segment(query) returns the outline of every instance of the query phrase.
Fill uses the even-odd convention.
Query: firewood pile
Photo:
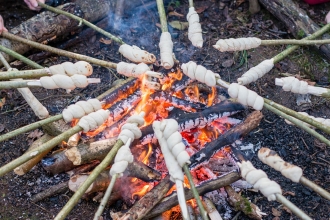
[[[213,47],[221,52],[249,50],[260,46],[282,44],[291,44],[295,45],[253,67],[232,83],[225,82],[220,75],[193,61],[182,63],[174,57],[172,37],[168,30],[163,1],[157,0],[161,31],[159,42],[160,58],[134,45],[128,45],[121,39],[95,26],[86,19],[80,19],[87,4],[77,1],[76,5],[70,3],[56,9],[39,2],[39,6],[48,10],[43,16],[50,16],[51,11],[70,20],[70,29],[76,30],[76,26],[84,24],[103,34],[120,45],[119,51],[129,62],[114,63],[66,51],[41,44],[46,39],[31,37],[30,33],[16,35],[12,32],[3,32],[0,40],[0,50],[9,55],[0,55],[0,61],[8,71],[0,73],[0,89],[17,88],[38,117],[40,121],[0,136],[0,141],[7,140],[20,134],[42,126],[46,134],[36,140],[24,154],[0,168],[0,177],[12,171],[19,175],[24,175],[39,163],[49,173],[54,175],[66,172],[71,176],[69,180],[32,196],[31,201],[35,203],[56,194],[70,189],[74,194],[54,219],[65,219],[81,198],[92,200],[101,203],[93,219],[102,219],[103,209],[122,199],[129,208],[110,212],[112,219],[170,219],[174,212],[181,215],[183,219],[227,219],[226,213],[219,213],[215,206],[221,204],[228,209],[235,209],[254,219],[261,219],[264,214],[259,207],[235,192],[234,188],[252,187],[270,201],[279,201],[301,219],[312,219],[284,196],[280,184],[270,179],[264,171],[255,168],[242,151],[234,144],[258,127],[263,115],[261,111],[264,108],[278,115],[311,134],[321,141],[330,146],[330,141],[313,129],[317,128],[329,134],[328,121],[303,113],[298,113],[263,97],[248,88],[248,84],[256,81],[265,75],[278,63],[301,45],[323,44],[327,41],[313,41],[330,29],[330,24],[324,26],[313,34],[301,40],[262,40],[258,38],[219,39]],[[28,87],[42,87],[46,89],[64,89],[69,93],[76,88],[84,88],[91,84],[100,82],[100,78],[91,78],[93,71],[92,64],[114,69],[120,74],[129,77],[94,99],[76,102],[63,110],[62,114],[50,116],[48,110],[33,95]],[[326,199],[330,199],[330,193],[305,177],[301,168],[285,161],[275,152],[267,148],[261,148],[258,154],[260,160],[294,182],[302,184],[310,188]],[[32,47],[80,60],[74,63],[66,62],[46,68],[1,45],[7,45],[9,41],[16,42],[17,48],[11,48],[22,53]],[[329,97],[329,89],[312,86],[294,77],[276,78],[276,85],[282,86],[284,91],[301,94],[311,94],[316,96]],[[199,48],[203,48],[203,38],[201,25],[193,1],[189,0],[189,13],[185,16],[189,25],[188,38],[193,46]],[[11,67],[8,62],[12,57],[19,59],[36,69],[21,71]],[[93,13],[89,20],[94,21],[101,15]],[[109,3],[103,2],[102,13],[109,7]],[[58,145],[65,146],[65,150],[53,150]],[[224,198],[218,199],[228,194],[228,203]],[[81,9],[73,10],[80,3]],[[254,110],[246,114],[249,108]]]

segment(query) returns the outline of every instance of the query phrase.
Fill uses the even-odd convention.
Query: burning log
[[[230,144],[234,143],[237,139],[241,138],[246,135],[252,130],[256,128],[259,124],[263,116],[261,112],[259,111],[255,111],[250,114],[247,117],[244,121],[244,122],[236,126],[220,136],[215,140],[207,144],[203,149],[191,156],[190,162],[191,160],[190,168],[196,167],[199,164],[209,159],[218,151],[223,147]]]
[[[111,139],[107,143],[103,145],[95,144],[93,143],[89,145],[83,144],[78,145],[78,146],[64,151],[58,152],[49,157],[44,158],[42,161],[43,168],[54,175],[63,172],[69,171],[82,164],[90,163],[95,160],[101,161],[107,154],[112,148],[116,141],[114,138],[114,142],[110,143]],[[160,179],[160,173],[148,166],[140,162],[134,161],[133,163],[129,164],[127,169],[124,173],[124,175],[138,178],[146,182],[157,181]]]
[[[34,17],[28,20],[17,27],[13,28],[10,32],[16,35],[21,36],[34,41],[38,42],[42,42],[46,41],[50,39],[62,39],[69,35],[69,33],[77,31],[79,29],[78,22],[65,16],[52,13],[52,12],[45,11]],[[103,17],[107,16],[110,6],[109,2],[103,0],[98,2],[98,4],[93,4],[93,1],[87,0],[78,0],[74,3],[70,3],[60,7],[67,11],[75,13],[75,11],[79,13],[79,15],[84,15],[84,18],[92,22],[99,20]],[[0,39],[0,44],[13,50],[21,54],[25,53],[31,48],[27,45],[7,40],[8,39]],[[6,60],[11,61],[13,59],[7,55],[5,55]]]
[[[168,176],[164,178],[161,182],[150,191],[137,202],[135,203],[131,209],[124,213],[120,212],[115,213],[111,213],[111,217],[114,219],[118,220],[137,219],[146,219],[145,216],[151,209],[156,210],[152,208],[166,195],[166,194],[173,185],[174,184],[170,181],[170,177],[168,174]],[[177,199],[176,196],[175,199]],[[159,214],[163,212],[158,213]]]
[[[262,213],[258,206],[257,206],[249,201],[248,200],[237,193],[235,191],[231,186],[226,186],[224,187],[228,195],[228,200],[230,205],[234,207],[236,211],[241,211],[250,218],[253,219],[261,220],[262,219],[262,215],[265,215],[265,213]]]
[[[240,175],[236,172],[232,172],[217,178],[204,182],[199,186],[196,187],[199,194],[202,195],[230,184],[240,179]],[[151,218],[156,216],[159,215],[167,210],[168,210],[177,205],[178,205],[178,202],[176,192],[175,192],[161,200],[153,209],[152,211],[147,214],[144,218],[145,219]],[[186,200],[194,199],[192,191],[188,189],[185,189],[185,196]],[[150,192],[155,190],[154,189],[150,191]],[[162,179],[161,183],[164,181]],[[139,203],[138,201],[136,204]]]
[[[189,131],[194,128],[199,127],[203,127],[212,122],[216,119],[218,119],[222,117],[229,116],[245,109],[241,104],[229,101],[225,101],[207,108],[200,112],[194,113],[189,113],[175,117],[174,118],[178,121],[179,127],[179,131],[181,132],[185,131]],[[153,130],[151,125],[141,128],[142,134],[141,143],[144,144],[150,142],[153,137]]]

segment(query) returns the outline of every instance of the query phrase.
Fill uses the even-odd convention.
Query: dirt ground
[[[220,1],[206,0],[196,1],[196,8],[201,10],[200,16],[202,24],[204,40],[204,49],[198,49],[192,46],[187,37],[187,32],[169,27],[174,43],[174,52],[178,60],[183,63],[192,60],[221,75],[223,79],[233,82],[251,67],[265,59],[270,58],[283,50],[285,46],[262,47],[245,52],[231,53],[220,53],[211,46],[220,38],[250,37],[254,36],[263,39],[269,39],[292,38],[284,25],[263,8],[260,12],[251,16],[248,11],[248,1],[234,1],[226,0]],[[264,109],[264,117],[259,128],[249,134],[242,142],[254,144],[255,150],[263,146],[268,147],[276,151],[287,161],[302,167],[304,171],[304,176],[314,181],[325,189],[330,190],[330,161],[328,148],[313,137],[298,128],[286,124],[283,119]],[[68,192],[58,195],[37,203],[32,203],[29,199],[32,195],[68,179],[66,174],[51,176],[39,165],[23,177],[10,173],[0,178],[0,219],[53,219],[69,199],[72,193]],[[305,47],[299,49],[287,58],[282,61],[266,76],[249,86],[261,95],[297,111],[305,111],[315,116],[330,118],[329,105],[329,99],[311,97],[311,102],[300,106],[296,105],[296,96],[290,93],[282,91],[280,87],[274,86],[274,78],[285,72],[297,74],[310,79],[323,86],[328,86],[330,81],[330,63],[310,47]],[[119,32],[110,27],[108,31],[121,36],[126,43],[133,45],[137,45],[153,53],[159,57],[158,43],[161,30],[155,25],[159,22],[156,4],[141,4],[141,6],[125,14]],[[286,197],[314,219],[321,220],[330,219],[330,202],[322,198],[309,189],[284,178],[277,172],[262,164],[258,159],[255,152],[249,152],[249,156],[256,167],[261,168],[274,180],[280,184]],[[58,114],[69,104],[77,99],[84,100],[90,97],[95,97],[108,89],[112,82],[118,78],[115,71],[100,67],[94,66],[94,78],[100,77],[103,83],[96,85],[91,85],[84,89],[76,89],[69,95],[63,90],[54,90],[34,89],[34,94],[45,105],[52,115]],[[0,111],[0,135],[38,120],[27,106],[16,90],[0,90],[0,98],[7,98]],[[123,59],[118,52],[118,45],[114,43],[108,45],[99,42],[101,35],[96,35],[88,41],[71,48],[68,50],[117,63]],[[4,18],[7,27],[11,28],[35,14],[27,9],[22,0],[0,1],[0,13]],[[263,219],[298,219],[277,202],[269,202],[260,194],[246,190],[241,193],[260,207],[263,212],[268,213]],[[27,133],[2,143],[0,149],[0,162],[1,166],[18,157],[28,148],[28,144],[31,140]],[[94,202],[82,200],[71,213],[67,219],[92,219],[98,204]],[[330,9],[330,3],[316,6],[312,6],[299,2],[300,6],[307,11],[311,18],[319,24],[324,25],[323,18]],[[184,15],[188,12],[188,1],[177,1],[173,0],[167,2],[168,9]],[[63,57],[53,56],[40,64],[46,66],[71,59]],[[184,17],[171,16],[168,21],[185,21]],[[249,219],[244,214],[240,214],[237,219]],[[121,203],[119,200],[112,208],[120,207]],[[108,210],[105,219],[111,219]]]

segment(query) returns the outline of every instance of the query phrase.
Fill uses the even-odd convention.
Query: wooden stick
[[[302,184],[308,187],[320,195],[324,198],[330,201],[330,193],[318,185],[306,178],[307,177],[302,176],[299,181]]]
[[[330,39],[318,40],[309,40],[304,38],[304,39],[299,40],[293,39],[288,39],[270,40],[261,40],[261,45],[268,45],[266,46],[273,45],[313,45],[324,44],[328,44],[330,43]]]
[[[105,67],[110,68],[116,69],[117,64],[110,62],[105,61],[94,58],[79,54],[55,48],[45,45],[29,40],[20,37],[12,34],[8,32],[2,32],[1,36],[2,36],[8,39],[23,43],[33,47],[53,53],[57,54],[57,55],[69,57],[74,59],[81,60],[101,66]]]
[[[80,22],[79,25],[83,24],[91,28],[107,37],[120,44],[125,44],[122,39],[113,35],[108,32],[107,32],[91,23],[92,22],[87,21],[84,19],[70,13],[62,10],[61,9],[52,7],[46,4],[42,3],[38,1],[38,5],[43,8],[58,14],[62,14],[66,16],[76,20]]]
[[[63,192],[69,189],[68,186],[68,181],[67,181],[51,187],[46,190],[42,191],[42,192],[35,195],[31,197],[31,201],[35,203],[51,196],[55,194],[58,194]]]
[[[102,214],[105,207],[108,201],[114,186],[117,178],[118,176],[118,174],[114,174],[111,178],[111,181],[105,193],[99,206],[97,211],[94,216],[94,220],[99,220],[99,218]]]
[[[102,162],[97,166],[86,180],[81,186],[75,193],[62,209],[55,218],[55,220],[64,219],[70,212],[79,201],[80,199],[91,184],[92,184],[99,174],[102,171],[112,162],[116,154],[120,147],[124,145],[124,143],[120,140],[118,140],[114,146]]]
[[[42,69],[44,68],[40,65],[17,53],[16,52],[9,49],[1,45],[0,46],[0,51],[4,52],[4,53],[8,54],[13,57],[17,59],[34,68],[38,69]],[[2,32],[5,33],[9,33],[7,32]],[[8,69],[7,66],[6,68]]]
[[[282,195],[280,194],[276,194],[276,200],[280,203],[282,204],[288,208],[297,216],[301,219],[306,220],[312,220],[312,218],[311,218],[307,215],[301,210],[287,199]]]
[[[11,67],[2,54],[0,52],[0,60],[3,65],[4,65],[7,70],[11,68]]]
[[[183,167],[183,169],[187,177],[192,191],[195,199],[199,208],[200,213],[203,219],[206,220],[208,219],[207,214],[207,212],[205,210],[199,195],[194,183],[189,169],[187,164],[186,163]]]
[[[239,173],[235,172],[231,172],[215,179],[210,180],[204,182],[196,188],[199,194],[202,195],[208,192],[209,192],[213,191],[230,184],[240,179],[240,177]],[[152,210],[152,211],[147,214],[143,219],[148,219],[156,216],[168,210],[177,205],[178,205],[178,202],[176,192],[175,192],[161,200]],[[189,200],[194,198],[192,191],[188,189],[185,189],[185,196],[186,200]],[[161,183],[164,181],[162,179]]]
[[[156,0],[157,2],[157,6],[160,19],[161,24],[161,28],[162,32],[168,32],[167,22],[165,9],[164,6],[163,0]]]
[[[283,112],[273,107],[266,103],[264,103],[264,107],[269,110],[278,115],[288,120],[294,124],[298,127],[304,130],[313,136],[327,145],[330,146],[330,142],[327,138],[322,135],[318,133],[313,129],[309,127],[304,124],[299,120],[286,114]]]
[[[0,80],[7,80],[19,78],[26,79],[39,78],[43,76],[49,76],[51,75],[48,70],[44,69],[35,69],[37,70],[32,70],[14,71],[0,72]],[[1,56],[0,58],[1,60]]]
[[[194,7],[194,3],[193,0],[189,0],[189,7]]]
[[[67,139],[74,134],[79,132],[83,130],[80,126],[76,126],[63,133],[62,134],[55,137],[51,140],[33,150],[34,151],[28,152],[27,152],[18,158],[8,163],[0,168],[0,176],[2,176],[11,171],[20,165],[41,154],[45,151],[51,149],[64,140]]]

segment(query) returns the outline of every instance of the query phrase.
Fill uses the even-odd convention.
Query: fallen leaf
[[[245,2],[245,0],[236,0],[236,6],[238,6]]]
[[[295,196],[295,193],[290,191],[287,191],[283,193],[283,195],[287,195],[288,194],[292,196]]]
[[[180,17],[184,17],[184,15],[179,13],[175,11],[172,11],[168,13],[168,16],[175,16]]]
[[[0,124],[0,132],[1,132],[5,129],[5,125],[4,124]]]
[[[2,109],[6,101],[6,100],[5,96],[4,98],[0,99],[0,109]]]
[[[169,22],[170,26],[171,26],[176,29],[180,30],[184,30],[188,28],[189,25],[188,22],[172,21],[173,22]]]
[[[313,86],[317,83],[315,82],[314,82],[309,79],[305,79],[301,77],[301,76],[296,74],[296,75],[293,76],[295,77],[299,80],[305,81],[309,84],[307,85]]]
[[[102,38],[98,41],[104,44],[108,45],[112,43],[112,40],[110,39],[106,39]]]
[[[281,216],[281,212],[274,208],[272,208],[272,214],[276,217],[277,217]]]
[[[288,208],[284,206],[282,207],[284,211],[285,210],[287,213],[292,214],[292,211]]]
[[[199,14],[205,11],[208,7],[209,6],[202,6],[195,9],[195,11]]]
[[[159,28],[161,28],[161,24],[160,23],[156,23],[156,26]]]
[[[234,60],[233,59],[229,59],[225,61],[222,63],[222,65],[223,67],[228,68],[232,66],[234,62]]]
[[[35,130],[28,135],[27,138],[30,139],[36,139],[40,138],[43,134],[43,132],[41,130],[37,129]]]

